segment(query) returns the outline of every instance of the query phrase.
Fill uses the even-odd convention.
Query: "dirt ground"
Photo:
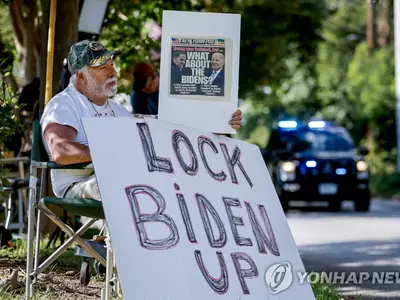
[[[80,283],[79,276],[80,268],[65,268],[54,265],[47,269],[44,274],[39,275],[38,282],[36,286],[37,299],[44,300],[93,300],[101,299],[101,290],[104,286],[104,279],[93,274],[87,287]],[[13,269],[18,269],[18,282],[19,288],[12,293],[8,292],[0,293],[0,300],[12,299],[15,300],[24,299],[23,297],[25,293],[25,272],[26,262],[23,260],[4,258],[0,258],[0,281],[9,277]],[[355,297],[344,297],[343,300],[359,300]]]
[[[104,287],[104,281],[99,276],[92,276],[87,287],[80,284],[78,268],[72,269],[61,268],[54,265],[46,270],[44,274],[39,275],[36,292],[39,295],[37,299],[45,299],[82,300],[88,300],[101,299],[101,288]],[[18,299],[24,295],[25,291],[25,274],[26,262],[21,260],[13,260],[6,258],[0,258],[0,279],[4,279],[10,276],[12,269],[18,269],[18,289],[11,293],[1,293],[0,300],[7,299]]]

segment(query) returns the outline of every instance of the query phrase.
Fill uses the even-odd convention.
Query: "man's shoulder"
[[[79,114],[79,110],[77,107],[80,101],[79,96],[74,91],[72,86],[68,86],[67,88],[57,94],[52,98],[50,100],[46,105],[43,113],[41,117],[41,123],[45,122],[48,119],[54,119],[55,116],[61,115],[65,116],[66,115],[75,115]]]
[[[79,95],[76,95],[76,92],[75,94],[72,86],[68,86],[68,87],[51,98],[51,99],[48,104],[48,106],[51,106],[57,104],[57,105],[69,103],[67,102],[73,102],[78,99]]]

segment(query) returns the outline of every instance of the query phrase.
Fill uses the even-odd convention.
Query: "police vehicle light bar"
[[[278,124],[279,127],[282,128],[296,128],[297,126],[298,125],[296,121],[279,121]]]
[[[322,128],[326,126],[326,122],[324,121],[310,121],[308,124],[309,127],[312,128]]]
[[[313,168],[317,166],[317,162],[313,160],[310,160],[305,163],[308,168]]]

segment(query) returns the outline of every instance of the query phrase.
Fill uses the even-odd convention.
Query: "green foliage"
[[[22,130],[21,124],[18,118],[18,112],[20,108],[18,104],[18,99],[17,94],[10,90],[4,80],[2,84],[0,91],[0,103],[1,107],[0,112],[0,146],[5,150],[7,150],[6,145],[10,138],[13,134]]]
[[[371,175],[370,176],[370,187],[372,195],[378,197],[382,197],[388,199],[400,199],[400,189],[399,185],[400,179],[400,175],[396,169],[396,164],[397,150],[394,148],[389,151],[381,150],[375,153],[374,157],[368,161],[369,166]]]
[[[241,108],[245,116],[242,122],[243,127],[238,131],[236,138],[243,140],[250,143],[256,144],[260,147],[265,147],[269,134],[267,122],[268,118],[267,118],[269,111],[268,109],[264,109],[260,103],[253,103],[249,102],[244,104]]]
[[[11,52],[14,57],[17,57],[17,52],[16,48],[14,44],[14,34],[11,19],[9,12],[9,10],[7,4],[3,2],[0,1],[0,56],[3,51]],[[3,44],[4,49],[2,49],[1,41]],[[5,2],[9,2],[8,0]]]
[[[371,195],[381,197],[388,199],[400,199],[400,189],[399,185],[400,179],[400,174],[396,172],[391,173],[380,173],[372,174],[370,179],[370,183]]]
[[[235,7],[236,10],[241,10],[242,19],[240,79],[240,94],[247,102],[251,101],[253,108],[246,112],[247,121],[242,130],[241,138],[264,146],[271,127],[275,126],[278,120],[285,117],[296,117],[300,119],[305,119],[314,115],[320,108],[320,103],[317,97],[317,84],[315,67],[318,44],[321,40],[320,33],[323,19],[328,10],[323,1],[299,1],[295,2],[257,1],[243,1],[242,8]]]
[[[357,48],[353,58],[349,65],[347,77],[347,83],[346,90],[350,101],[360,106],[360,110],[363,115],[373,119],[374,121],[381,108],[392,110],[395,108],[395,101],[393,101],[395,94],[395,82],[393,49],[392,47],[376,49],[376,51],[369,53],[366,43],[360,43]]]
[[[293,56],[302,63],[307,62],[314,54],[319,37],[318,32],[321,26],[321,21],[325,13],[325,9],[321,1],[266,1],[243,1],[241,5],[236,5],[232,11],[241,13],[242,19],[242,25],[240,59],[240,96],[245,97],[251,95],[255,86],[279,86],[283,79],[293,76],[292,70],[287,70],[287,59]]]
[[[394,67],[393,46],[377,49],[373,52],[368,50],[366,43],[360,43],[356,49],[354,56],[348,67],[346,90],[348,96],[349,102],[356,112],[359,120],[366,120],[377,127],[376,133],[376,138],[377,148],[391,149],[396,146],[394,137],[396,132],[395,123],[395,80]]]
[[[347,74],[348,66],[352,59],[356,48],[360,40],[365,39],[366,17],[366,2],[361,0],[342,2],[324,22],[322,31],[323,41],[319,44],[318,51],[317,73],[318,87],[318,96],[323,106],[321,113],[351,129],[354,125],[357,113],[348,101],[346,92]]]
[[[313,73],[313,68],[312,63],[301,63],[300,58],[294,55],[285,61],[286,69],[292,76],[282,82],[282,84],[276,89],[275,93],[288,115],[295,116],[301,120],[310,118],[320,109],[320,105],[316,95],[316,81],[315,76]]]
[[[326,284],[318,283],[314,283],[313,282],[312,287],[314,294],[316,300],[342,300],[343,298],[333,286]],[[355,298],[360,300],[360,297]]]
[[[18,133],[23,131],[24,127],[22,123],[19,118],[20,105],[18,103],[18,94],[12,90],[6,81],[8,75],[10,75],[10,71],[6,71],[4,75],[3,80],[0,81],[0,160],[3,156],[4,152],[8,151],[7,145],[10,141],[14,134]],[[7,170],[3,168],[3,164],[0,164],[0,178],[4,186],[8,184],[5,177]]]

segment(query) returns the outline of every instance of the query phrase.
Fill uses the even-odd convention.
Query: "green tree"
[[[334,9],[330,15],[323,23],[323,27],[322,34],[323,40],[318,47],[317,77],[318,85],[318,98],[321,100],[322,110],[321,114],[325,117],[340,123],[351,129],[358,124],[357,118],[358,114],[348,100],[346,92],[347,76],[347,70],[359,42],[365,40],[366,16],[366,2],[362,0],[356,0],[354,1],[345,1],[332,8]]]
[[[348,71],[346,75],[346,83],[345,90],[349,100],[349,103],[357,113],[357,118],[372,125],[375,130],[375,141],[377,149],[383,149],[390,150],[396,146],[396,142],[394,138],[396,133],[395,122],[395,83],[393,46],[377,49],[370,54],[366,43],[360,43],[356,49],[354,56],[348,67]]]
[[[23,123],[20,117],[20,111],[21,107],[18,103],[17,93],[13,90],[6,79],[7,76],[10,76],[11,72],[3,69],[4,78],[0,81],[0,159],[2,159],[4,155],[13,149],[10,149],[10,144],[12,144],[12,140],[15,135],[20,133],[23,131],[24,127]],[[3,168],[3,164],[0,162],[0,177],[2,185],[8,184],[5,178],[7,171],[8,170]]]

